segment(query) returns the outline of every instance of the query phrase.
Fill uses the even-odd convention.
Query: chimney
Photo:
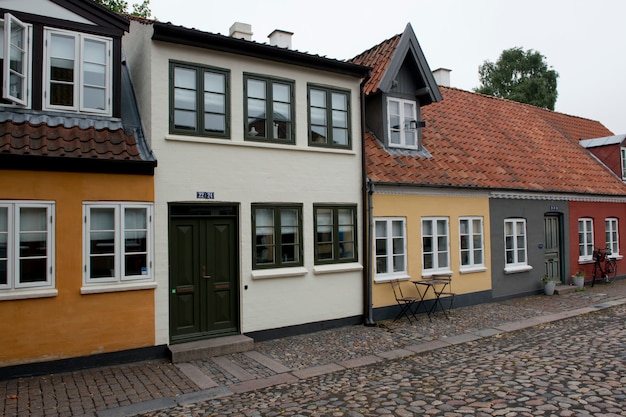
[[[235,22],[229,29],[230,36],[234,38],[238,38],[246,40],[251,41],[253,33],[252,32],[251,25],[249,24],[239,22]]]
[[[282,30],[276,29],[268,35],[269,41],[270,41],[270,45],[274,46],[278,46],[278,47],[291,49],[291,38],[294,33]]]
[[[434,69],[433,74],[434,78],[437,83],[437,85],[445,87],[450,87],[450,74],[452,70],[444,68],[439,68],[435,70]]]

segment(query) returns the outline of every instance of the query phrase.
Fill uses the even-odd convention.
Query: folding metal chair
[[[411,324],[412,324],[410,316],[412,315],[416,321],[415,312],[413,311],[413,307],[418,300],[419,302],[419,297],[404,296],[401,287],[399,280],[392,280],[391,284],[397,304],[400,306],[400,311],[394,320],[395,321],[402,317],[402,316],[406,316]]]
[[[451,283],[452,285],[452,280],[451,275],[445,274],[447,275],[433,275],[433,279],[444,281],[447,281],[447,284],[442,290],[439,294],[439,301],[443,298],[450,298],[450,303],[448,307],[449,312],[452,308],[455,294],[452,290]],[[443,305],[440,304],[442,310],[447,318]]]

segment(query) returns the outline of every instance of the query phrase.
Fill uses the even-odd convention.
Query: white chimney
[[[230,36],[234,38],[238,38],[246,40],[252,40],[252,32],[251,25],[249,24],[239,22],[235,22],[230,28],[229,31]]]
[[[434,78],[437,83],[437,85],[445,87],[450,87],[450,74],[452,70],[444,68],[439,68],[435,70],[434,69],[433,74]]]
[[[278,47],[291,49],[291,39],[293,32],[276,29],[268,35],[269,41],[270,41],[270,45],[274,46],[278,46]]]

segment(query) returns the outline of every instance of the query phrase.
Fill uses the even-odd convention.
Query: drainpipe
[[[374,326],[375,322],[373,318],[372,299],[372,272],[371,270],[372,260],[372,192],[373,186],[367,177],[365,133],[366,132],[365,119],[365,106],[364,85],[370,77],[370,73],[362,81],[360,87],[361,115],[361,133],[362,153],[361,157],[362,173],[362,220],[363,225],[362,230],[366,233],[366,237],[362,242],[366,242],[364,250],[363,271],[364,307],[364,324],[367,326]]]

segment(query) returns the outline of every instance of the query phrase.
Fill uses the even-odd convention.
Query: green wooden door
[[[544,220],[545,246],[544,250],[545,264],[545,274],[551,279],[557,281],[562,281],[561,270],[561,241],[560,220],[559,216],[553,215],[545,215]]]
[[[238,310],[236,231],[235,219],[229,218],[193,218],[172,218],[170,222],[170,242],[169,246],[170,274],[170,337],[172,343],[209,338],[238,332]]]

